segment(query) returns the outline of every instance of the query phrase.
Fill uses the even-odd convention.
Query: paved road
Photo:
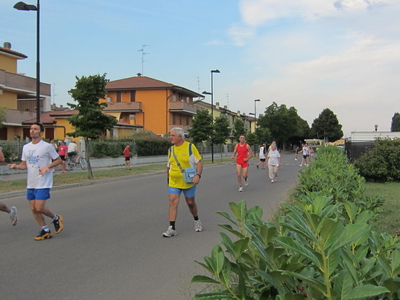
[[[292,155],[284,155],[278,181],[272,185],[267,178],[267,171],[255,169],[254,160],[249,173],[250,184],[242,194],[238,192],[234,164],[206,166],[197,194],[199,214],[204,226],[204,232],[194,233],[192,219],[185,204],[181,201],[177,224],[178,236],[168,239],[162,238],[161,234],[168,227],[168,205],[165,174],[158,174],[64,190],[54,190],[48,204],[52,210],[63,215],[65,220],[65,230],[50,240],[37,242],[32,239],[39,231],[23,196],[3,200],[9,205],[17,205],[20,218],[18,225],[13,228],[9,223],[9,219],[4,213],[0,214],[0,300],[13,300],[63,299],[95,300],[155,299],[170,300],[191,299],[199,287],[190,283],[192,275],[205,273],[194,261],[203,259],[218,242],[220,229],[217,225],[226,221],[214,212],[230,210],[227,203],[246,199],[249,206],[259,205],[263,208],[266,215],[274,210],[277,203],[286,198],[287,191],[297,183],[299,165],[294,163]]]

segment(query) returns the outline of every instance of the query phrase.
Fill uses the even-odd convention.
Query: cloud
[[[246,42],[248,40],[255,36],[255,32],[254,29],[247,27],[242,26],[239,24],[233,24],[229,30],[228,34],[232,37],[233,41],[236,46],[243,46]]]

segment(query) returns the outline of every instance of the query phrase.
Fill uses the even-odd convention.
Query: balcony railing
[[[105,111],[122,112],[141,112],[142,110],[142,103],[140,102],[107,102],[108,105],[109,106],[104,109]]]
[[[179,112],[189,114],[195,114],[198,108],[195,105],[184,102],[178,101],[174,102],[169,102],[169,111],[172,112]]]
[[[3,86],[2,88],[5,89],[22,91],[36,93],[36,79],[34,78],[28,77],[24,75],[16,74],[7,72],[3,70],[0,70],[0,87]],[[51,85],[45,83],[41,83],[40,90],[42,95],[50,95]]]

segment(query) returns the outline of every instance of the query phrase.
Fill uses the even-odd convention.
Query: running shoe
[[[259,169],[259,165],[256,165],[257,169]]]
[[[12,206],[10,209],[11,211],[9,215],[10,215],[11,222],[12,226],[15,226],[17,223],[18,219],[17,210],[15,206]]]
[[[51,231],[49,230],[48,232],[42,229],[38,236],[37,235],[34,239],[38,241],[41,240],[43,240],[48,239],[52,237]]]
[[[274,183],[274,180],[271,180],[271,183]]]
[[[165,231],[162,235],[167,238],[172,237],[176,235],[177,235],[177,231],[172,228],[172,226],[169,226],[166,232]]]
[[[194,223],[194,230],[197,232],[201,232],[203,228],[202,229],[202,224],[200,220],[195,220]]]
[[[57,215],[58,217],[58,219],[57,220],[53,220],[53,222],[56,234],[60,233],[63,229],[64,228],[63,221],[63,217],[61,215]]]
[[[304,165],[301,164],[298,166],[302,167]]]
[[[248,178],[245,178],[244,183],[245,186],[248,186],[249,184]]]
[[[243,192],[243,187],[241,185],[239,188],[239,192]]]

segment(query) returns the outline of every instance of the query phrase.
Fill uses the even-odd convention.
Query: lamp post
[[[37,11],[37,21],[36,52],[37,56],[36,61],[36,121],[40,123],[40,5],[39,0],[37,0],[37,5],[35,6],[36,5],[27,4],[23,2],[19,2],[14,5],[14,8],[18,10],[27,11]]]
[[[255,99],[254,102],[254,109],[255,123],[255,129],[256,127],[257,123],[256,125],[257,120],[256,109],[256,103],[260,101],[260,99]]]
[[[214,95],[213,88],[213,73],[219,73],[221,72],[217,69],[213,70],[211,70],[211,104],[211,108],[212,124],[214,123],[214,119],[213,112],[214,108],[213,93]],[[213,136],[211,139],[211,149],[212,163],[214,163],[214,147]]]

